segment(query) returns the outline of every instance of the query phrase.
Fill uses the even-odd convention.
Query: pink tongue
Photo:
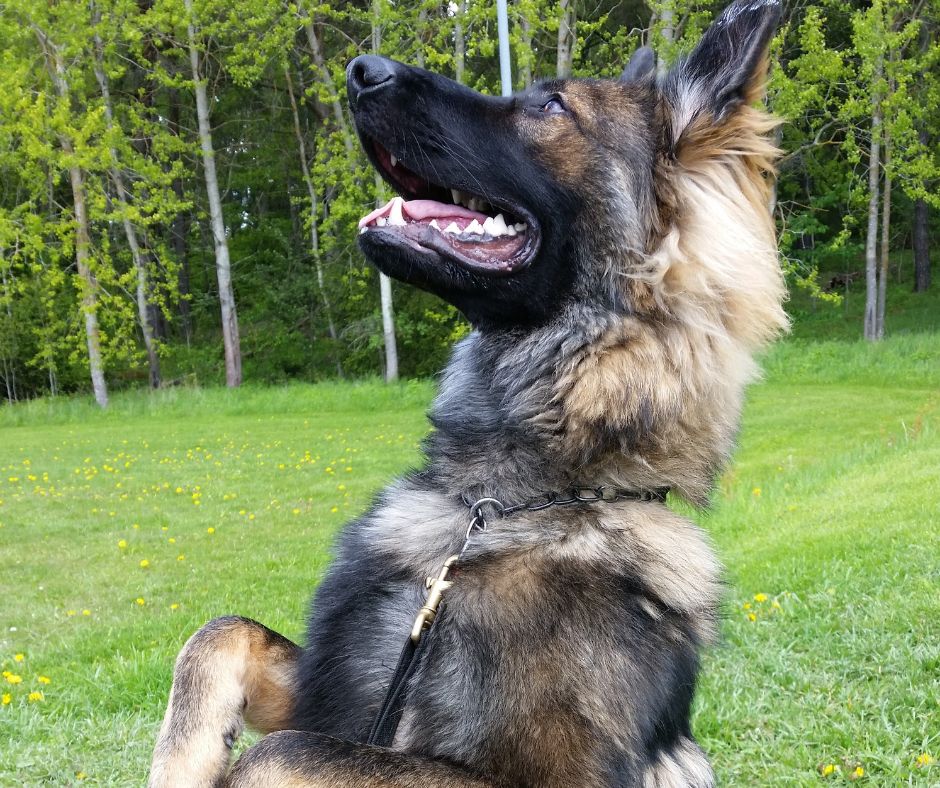
[[[479,213],[458,205],[446,204],[431,200],[421,200],[405,201],[400,197],[395,197],[384,206],[373,211],[361,219],[357,225],[361,228],[381,217],[387,217],[391,211],[393,205],[397,200],[401,201],[403,216],[407,219],[418,221],[434,219],[442,220],[459,218],[471,221],[476,218],[481,224],[488,218],[486,214]]]

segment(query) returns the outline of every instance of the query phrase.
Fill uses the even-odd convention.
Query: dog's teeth
[[[397,165],[398,161],[397,157],[393,154],[390,154],[390,159],[391,165],[393,168]]]
[[[436,230],[440,231],[440,227],[435,219],[432,219],[429,224],[430,227]]]
[[[500,212],[496,217],[492,219],[494,230],[493,235],[503,235],[507,233],[508,229],[507,225],[503,216]]]
[[[458,234],[460,233],[460,229],[455,222],[451,222],[444,230],[445,233]]]
[[[380,217],[376,219],[376,225],[380,227],[384,227],[388,224],[387,219],[384,217]]]
[[[400,196],[393,201],[388,218],[388,224],[394,226],[403,226],[407,224],[403,216],[402,210],[403,200]]]
[[[517,223],[514,225],[514,229],[518,232],[523,232],[527,229],[527,225],[524,223]]]
[[[461,192],[456,189],[450,189],[451,193],[454,204],[461,204]]]
[[[480,235],[484,234],[484,229],[476,219],[473,219],[469,225],[465,228],[465,232],[470,233],[474,233]]]
[[[517,233],[514,226],[512,225],[508,225],[505,234],[509,236],[510,237],[515,237]]]
[[[363,226],[365,227],[360,228],[359,233],[360,235],[366,233],[367,231],[367,227]]]
[[[496,228],[494,219],[491,217],[487,217],[482,226],[484,233],[491,236],[496,236],[499,234]]]

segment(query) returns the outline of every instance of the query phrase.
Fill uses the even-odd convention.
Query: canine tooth
[[[482,226],[484,233],[491,236],[495,236],[499,235],[493,217],[487,217]]]
[[[393,201],[388,218],[388,224],[394,226],[404,226],[406,223],[402,211],[403,199],[399,197]]]
[[[397,157],[393,154],[390,154],[390,158],[391,166],[394,167],[397,165],[398,161]]]
[[[451,222],[444,230],[445,233],[460,234],[460,229],[455,222]]]
[[[384,227],[388,224],[387,219],[384,217],[380,217],[376,219],[376,225],[380,227]]]
[[[365,227],[360,228],[359,232],[360,236],[361,234],[365,234],[367,231],[367,227],[363,226]]]
[[[432,219],[429,224],[430,227],[436,230],[440,231],[441,228],[439,226],[436,220],[437,219]]]
[[[466,227],[464,232],[470,233],[474,233],[480,235],[484,233],[483,227],[479,223],[477,219],[473,219],[470,224]]]
[[[503,214],[499,213],[496,217],[492,219],[494,229],[495,229],[494,235],[503,235],[507,233],[508,227],[505,221]]]
[[[450,189],[451,193],[454,204],[460,204],[461,200],[461,192],[456,189]]]

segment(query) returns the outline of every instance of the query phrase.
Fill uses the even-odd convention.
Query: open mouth
[[[537,222],[524,208],[454,188],[450,185],[435,183],[410,169],[378,142],[368,139],[373,159],[380,171],[400,194],[359,221],[360,234],[373,233],[390,234],[415,247],[433,251],[477,272],[496,275],[511,274],[526,266],[534,257],[538,247],[539,234]]]

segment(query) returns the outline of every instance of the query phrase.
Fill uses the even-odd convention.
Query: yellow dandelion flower
[[[210,526],[210,527],[207,528],[207,533],[210,534],[210,535],[215,533],[215,528]]]
[[[51,679],[43,675],[39,675],[38,677],[37,675],[37,680],[39,683],[47,685],[51,683]]]
[[[923,768],[929,766],[934,762],[934,758],[930,754],[925,752],[918,756],[915,761],[915,765],[919,768]]]
[[[67,610],[67,616],[71,617],[72,616],[76,615],[76,611],[74,610]]]
[[[161,530],[164,532],[168,531],[168,526],[165,525],[161,527]]]
[[[249,521],[250,520],[254,520],[255,519],[255,515],[254,513],[250,513],[248,516]]]
[[[149,560],[145,559],[142,559],[139,564],[140,568],[144,569],[149,568],[150,564]]]
[[[140,527],[138,523],[134,523],[132,526],[133,529],[138,530],[139,530]]]
[[[83,609],[81,612],[82,615],[87,617],[91,615],[91,611],[88,609]]]
[[[298,508],[295,508],[291,510],[294,515],[299,515],[301,512],[302,511]]]
[[[752,622],[756,621],[757,617],[754,613],[749,613],[748,616],[748,620]]]
[[[145,599],[142,597],[138,597],[135,601],[138,606],[143,606],[147,603],[145,603]]]
[[[177,610],[179,607],[179,603],[174,603],[171,603],[170,608],[172,610]]]
[[[183,490],[182,487],[176,487],[175,489],[175,493],[180,494],[184,491]]]
[[[8,705],[12,702],[12,697],[10,693],[4,693],[2,696],[2,705]]]
[[[760,487],[754,487],[752,491],[752,495],[755,497],[760,497],[762,492]]]
[[[21,653],[18,653],[14,655],[14,661],[17,662],[23,662],[25,658],[25,655]]]
[[[331,509],[331,512],[334,513],[338,512],[338,508],[337,506],[333,506]]]
[[[176,543],[176,539],[174,537],[170,537],[168,540],[168,543],[171,544],[171,545]]]
[[[6,672],[5,678],[8,683],[12,685],[20,684],[22,681],[22,677],[16,674]]]
[[[127,546],[127,541],[124,539],[122,539],[118,541],[117,546],[121,549],[125,549]]]
[[[749,610],[753,607],[752,606],[750,602],[745,602],[743,605],[743,609],[745,610]]]
[[[177,556],[177,561],[184,561],[185,559],[185,555],[183,554],[181,554]]]
[[[830,763],[823,766],[820,771],[823,776],[829,776],[836,772],[836,765]]]
[[[768,598],[765,593],[758,593],[753,596],[755,602],[761,603],[765,602]]]
[[[75,775],[75,779],[79,781],[83,780],[87,778],[87,774],[86,773],[82,771],[78,771]]]
[[[36,691],[29,693],[28,698],[29,702],[35,702],[44,700],[44,694],[40,691]]]
[[[861,766],[857,766],[850,775],[856,779],[863,777],[865,773],[865,769]]]

